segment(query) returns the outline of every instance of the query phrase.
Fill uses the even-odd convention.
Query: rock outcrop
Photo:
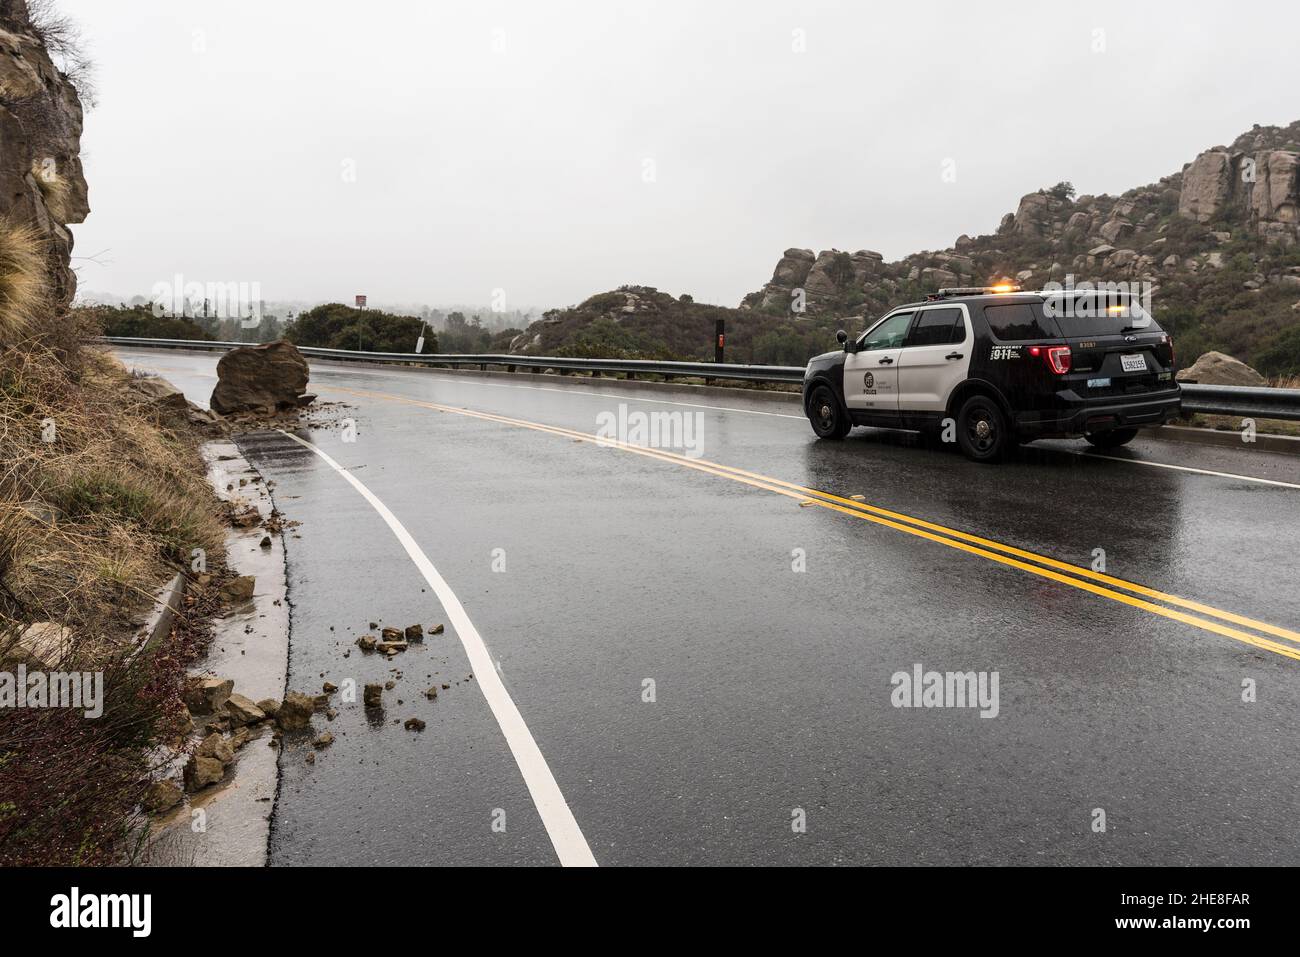
[[[1181,215],[1203,223],[1219,220],[1246,220],[1254,230],[1267,237],[1290,243],[1296,241],[1296,228],[1300,221],[1300,152],[1282,149],[1267,150],[1251,153],[1216,148],[1202,153],[1184,170],[1178,208]]]
[[[308,364],[296,347],[286,340],[255,346],[240,347],[224,354],[217,365],[218,381],[210,401],[211,410],[223,415],[241,412],[273,413],[299,407],[312,400],[305,394],[309,376]]]
[[[83,120],[82,105],[74,84],[54,63],[41,36],[40,23],[32,23],[25,0],[0,0],[0,217],[33,224],[49,246],[53,294],[63,305],[71,302],[77,285],[69,264],[74,241],[67,225],[83,222],[89,213],[88,190],[79,155]]]
[[[1076,281],[1140,281],[1157,288],[1178,285],[1189,298],[1187,279],[1232,269],[1241,289],[1258,291],[1289,282],[1278,252],[1300,243],[1300,121],[1285,127],[1255,127],[1230,144],[1205,150],[1179,172],[1117,196],[1076,195],[1068,183],[1026,194],[990,235],[961,235],[949,249],[917,252],[891,263],[874,253],[787,248],[766,285],[745,297],[739,308],[793,314],[795,318],[879,315],[902,297],[917,298],[945,286],[990,284],[1013,279],[1032,288],[1073,274]],[[1231,253],[1215,248],[1233,243]]]

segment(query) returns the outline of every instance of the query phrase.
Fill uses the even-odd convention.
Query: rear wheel
[[[1138,433],[1138,428],[1123,428],[1085,435],[1086,441],[1098,448],[1116,448],[1124,445],[1131,441]]]
[[[811,395],[808,406],[808,415],[815,433],[822,438],[842,440],[852,428],[846,412],[842,408],[833,392],[827,385],[817,386]]]
[[[969,459],[979,462],[994,462],[1002,458],[1012,443],[1012,436],[1005,416],[996,402],[987,396],[977,395],[966,400],[962,406],[957,418],[957,440],[962,451]]]

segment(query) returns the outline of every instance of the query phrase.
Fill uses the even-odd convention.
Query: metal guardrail
[[[639,374],[772,383],[802,383],[804,367],[751,365],[726,363],[551,357],[493,354],[420,354],[363,352],[299,346],[299,351],[309,357],[337,360],[454,367],[502,367],[509,371],[553,369],[560,372],[622,373],[631,378]],[[1185,412],[1300,421],[1300,389],[1221,386],[1181,383],[1182,407]],[[227,351],[247,343],[113,337],[103,337],[100,341],[125,346],[206,351]]]
[[[476,366],[481,368],[502,367],[509,371],[553,369],[562,372],[622,373],[627,375],[648,374],[671,377],[696,377],[757,382],[802,383],[804,367],[769,366],[723,363],[528,356],[504,354],[447,354],[383,353],[298,346],[299,351],[305,356],[325,359],[451,367]],[[191,340],[177,340],[112,337],[103,337],[101,341],[118,345],[210,351],[224,351],[250,344]]]
[[[1182,396],[1182,407],[1185,412],[1253,417],[1257,418],[1300,421],[1300,389],[1283,389],[1279,388],[1224,386],[1184,383],[1181,386]]]

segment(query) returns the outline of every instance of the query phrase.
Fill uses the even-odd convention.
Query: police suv
[[[1178,417],[1180,405],[1172,340],[1135,297],[1125,292],[1078,290],[1022,292],[1013,286],[943,289],[925,300],[896,308],[852,340],[841,330],[837,335],[843,349],[815,357],[807,364],[803,388],[804,408],[818,437],[840,440],[856,425],[919,430],[956,440],[964,454],[979,462],[996,461],[1016,444],[1044,437],[1083,437],[1096,447],[1111,448],[1130,442],[1141,426],[1159,425]]]

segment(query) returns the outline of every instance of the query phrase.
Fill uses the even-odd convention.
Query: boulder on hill
[[[254,346],[239,347],[225,354],[217,364],[218,382],[209,401],[213,411],[226,415],[238,412],[274,412],[295,408],[309,403],[313,398],[305,394],[309,376],[308,364],[296,347],[286,340]]]
[[[1239,360],[1220,352],[1211,351],[1204,354],[1191,366],[1178,372],[1176,378],[1181,382],[1209,385],[1242,386],[1264,386],[1268,383],[1257,371]]]

